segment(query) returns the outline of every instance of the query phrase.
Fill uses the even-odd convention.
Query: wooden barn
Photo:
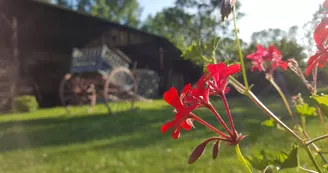
[[[80,13],[53,5],[33,0],[0,0],[0,90],[0,94],[2,105],[6,103],[11,95],[32,94],[36,96],[41,107],[47,107],[56,106],[60,104],[58,93],[59,84],[64,75],[69,72],[73,48],[85,48],[106,45],[110,48],[118,48],[124,52],[133,62],[137,62],[137,68],[147,68],[158,72],[161,80],[159,94],[163,94],[163,92],[172,86],[181,89],[186,82],[195,82],[200,75],[201,69],[198,68],[189,61],[185,61],[180,58],[181,52],[171,43],[167,39],[129,27],[125,26],[85,14]],[[17,83],[17,85],[12,85],[12,83]]]

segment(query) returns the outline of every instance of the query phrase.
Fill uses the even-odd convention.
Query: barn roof
[[[0,11],[8,17],[14,16],[18,18],[19,40],[20,46],[21,48],[45,51],[55,49],[55,51],[71,52],[73,47],[81,48],[96,38],[98,38],[110,28],[115,28],[128,31],[149,39],[150,41],[143,43],[118,47],[129,56],[133,56],[136,59],[143,61],[147,61],[148,65],[150,61],[159,55],[159,47],[163,47],[166,61],[176,61],[172,64],[183,73],[188,74],[193,71],[199,76],[199,69],[191,61],[185,61],[180,58],[181,51],[177,48],[165,38],[160,36],[145,32],[141,30],[93,16],[86,13],[76,11],[36,0],[0,0]],[[0,35],[2,39],[7,39],[8,44],[10,45],[10,41],[11,29],[8,27],[0,27]],[[0,26],[6,26],[6,21],[2,19],[0,15]]]
[[[59,7],[59,6],[35,0],[0,0],[0,11],[7,16],[15,16],[18,18],[20,33],[20,41],[27,43],[33,41],[34,44],[45,45],[50,47],[59,45],[68,47],[71,49],[72,46],[78,47],[95,38],[110,28],[114,28],[125,29],[143,36],[148,37],[155,41],[161,41],[163,44],[170,45],[172,49],[174,47],[166,38],[139,30],[138,29],[110,21],[81,12],[78,12],[67,8]],[[5,35],[11,28],[1,27],[0,31]],[[5,26],[5,21],[1,20],[1,26]]]

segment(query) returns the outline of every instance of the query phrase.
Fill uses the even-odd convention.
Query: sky
[[[312,15],[319,7],[319,5],[325,0],[243,0],[240,10],[247,14],[238,23],[240,30],[240,38],[249,43],[251,34],[255,32],[270,28],[279,28],[287,31],[291,26],[297,25],[301,26],[308,21],[312,19]],[[144,8],[143,13],[143,19],[149,14],[155,14],[163,8],[173,6],[175,0],[139,0],[140,4]]]

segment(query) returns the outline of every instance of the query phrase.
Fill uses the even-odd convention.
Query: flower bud
[[[221,18],[222,22],[227,18],[228,18],[228,17],[232,11],[234,6],[235,6],[236,0],[223,0],[221,4],[221,8],[220,10],[221,14]]]

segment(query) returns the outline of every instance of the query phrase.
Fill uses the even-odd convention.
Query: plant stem
[[[192,113],[190,113],[190,114],[192,118],[208,128],[214,132],[220,135],[224,138],[229,138],[229,136],[228,136],[216,128],[214,127],[210,124],[205,121],[199,117]]]
[[[313,93],[314,94],[318,93],[317,92],[317,78],[318,70],[318,66],[315,66],[315,67],[312,72],[313,77],[312,75],[313,79],[313,90],[314,88]]]
[[[326,135],[327,134],[328,134],[325,124],[321,109],[320,108],[317,104],[316,106],[317,110],[321,124],[323,129]]]
[[[284,94],[278,85],[277,85],[272,77],[271,76],[269,80],[270,82],[274,87],[280,95],[289,113],[292,118],[293,116],[293,114],[289,105],[288,101],[285,96]]]
[[[326,135],[323,135],[313,139],[306,142],[306,145],[310,145],[310,144],[325,138],[328,138],[328,134],[324,134]]]
[[[249,89],[249,85],[248,84],[246,72],[245,65],[243,57],[240,43],[238,33],[238,31],[236,19],[236,8],[234,5],[233,10],[233,15],[234,27],[234,31],[236,39],[237,49],[238,47],[238,53],[240,60],[242,68],[242,72],[243,76],[244,84],[246,88],[247,91]]]
[[[325,164],[327,164],[327,162],[322,153],[319,147],[318,148],[314,142],[312,142],[312,145],[313,147],[319,155]],[[310,139],[309,135],[307,134],[305,130],[304,129],[303,134],[306,136],[307,140]]]
[[[319,173],[323,173],[323,172],[318,164],[315,159],[309,147],[310,146],[304,146],[305,149],[313,164],[318,172]]]
[[[312,173],[318,173],[318,172],[308,169],[304,168],[300,166],[297,168],[299,168],[304,171]]]
[[[213,106],[213,105],[210,104],[208,107],[213,114],[214,114],[217,119],[222,125],[227,132],[232,136],[234,135],[232,133],[222,118]]]
[[[247,92],[245,86],[244,86],[237,80],[232,77],[230,77],[231,81],[230,83],[238,88],[245,95],[251,100],[265,113],[269,115],[269,117],[273,118],[275,121],[276,122],[281,126],[287,131],[293,135],[302,145],[303,143],[303,139],[300,137],[291,129],[284,123],[273,113],[257,98],[254,94],[250,91]]]
[[[272,118],[281,126],[287,131],[291,134],[297,139],[299,143],[303,145],[309,156],[312,162],[316,168],[318,172],[319,173],[323,173],[321,169],[318,165],[312,154],[308,145],[305,146],[305,144],[302,138],[301,138],[291,129],[285,124],[274,114],[250,91],[246,92],[243,93],[250,98],[261,110],[267,114]],[[235,85],[239,88],[245,91],[245,87],[241,85],[238,81],[232,78],[233,82],[231,84]]]
[[[253,173],[252,172],[245,159],[242,154],[238,143],[236,146],[235,144],[235,150],[239,159],[240,159],[240,162],[241,160],[244,166],[247,170],[249,173]]]
[[[264,112],[270,116],[272,118],[281,126],[287,131],[291,134],[301,143],[303,143],[303,139],[300,137],[291,129],[284,123],[273,113],[255,96],[252,92],[248,92],[247,96]]]
[[[237,134],[234,124],[230,109],[226,98],[225,94],[221,93],[220,95],[224,104],[228,117],[231,128],[231,130],[235,137],[237,136]]]

